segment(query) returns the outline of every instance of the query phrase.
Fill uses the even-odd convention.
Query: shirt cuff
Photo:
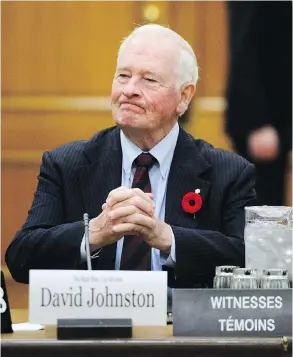
[[[81,262],[87,261],[86,260],[87,258],[86,253],[85,236],[83,236],[83,237],[80,248],[80,256]],[[98,258],[100,253],[101,249],[98,249],[93,255],[91,250],[91,259],[93,259]]]
[[[169,257],[167,254],[161,252],[160,255],[160,259],[161,265],[163,265],[169,267],[174,268],[176,264],[176,252],[175,239],[173,231],[172,232],[172,243]]]

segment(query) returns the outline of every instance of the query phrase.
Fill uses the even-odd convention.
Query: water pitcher
[[[246,221],[245,230],[245,252],[246,268],[266,269],[279,268],[288,270],[290,280],[292,281],[292,207],[278,206],[254,206],[254,207],[245,207],[245,217]]]

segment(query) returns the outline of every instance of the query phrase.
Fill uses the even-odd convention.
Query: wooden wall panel
[[[201,18],[203,45],[203,60],[201,64],[203,83],[203,96],[218,97],[223,97],[226,83],[227,63],[227,31],[226,10],[226,6],[225,2],[218,2],[206,1],[200,5],[204,7],[201,12],[202,16]]]
[[[135,25],[146,22],[145,17],[145,9],[151,5],[157,7],[159,15],[157,22],[172,27],[192,44],[195,50],[200,65],[200,80],[198,86],[197,96],[222,96],[224,91],[227,52],[226,43],[225,2],[79,2],[57,2],[2,2],[2,52],[3,56],[2,67],[2,95],[35,95],[108,96],[110,92],[113,74],[115,69],[116,53],[122,37],[126,36]]]
[[[106,113],[102,112],[83,113],[71,112],[58,113],[50,112],[42,113],[42,118],[40,121],[40,114],[35,112],[25,114],[21,115],[13,113],[6,114],[2,124],[2,129],[4,133],[13,132],[17,140],[11,140],[11,136],[7,135],[2,137],[2,144],[5,150],[48,150],[69,141],[75,140],[88,139],[96,132],[101,130],[106,127],[114,125],[110,112]]]
[[[2,95],[50,94],[85,95],[109,95],[116,62],[116,54],[122,37],[126,36],[132,29],[134,6],[133,2],[82,2],[50,1],[48,2],[2,2],[2,86],[3,84]]]
[[[9,243],[16,232],[16,229],[20,228],[26,218],[29,207],[30,208],[37,181],[37,175],[39,171],[39,165],[38,161],[41,162],[41,160],[36,161],[35,163],[22,165],[21,163],[13,164],[2,164],[2,193],[1,197],[2,203],[2,214],[1,218],[2,226],[2,243],[1,258],[3,259],[4,255]]]

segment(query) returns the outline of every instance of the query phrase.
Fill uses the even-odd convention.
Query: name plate
[[[29,322],[34,323],[56,325],[58,319],[71,318],[97,318],[101,319],[116,318],[127,318],[132,319],[132,325],[151,326],[166,325],[167,305],[167,271],[108,271],[58,270],[31,270],[29,281]]]
[[[252,290],[212,289],[173,289],[173,336],[223,336],[227,337],[256,336],[270,337],[287,336],[291,336],[292,332],[292,289],[282,289],[278,290],[272,289],[265,290],[259,289]]]

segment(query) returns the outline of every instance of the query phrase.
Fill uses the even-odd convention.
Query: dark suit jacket
[[[196,140],[180,128],[179,135],[168,179],[165,220],[173,229],[176,245],[176,269],[168,269],[169,286],[184,287],[211,286],[216,265],[235,265],[244,266],[244,206],[249,205],[255,197],[254,188],[254,167],[243,158],[233,153],[215,148],[203,140]],[[30,269],[86,269],[85,264],[80,264],[80,247],[84,232],[84,226],[82,221],[83,213],[88,212],[90,219],[100,214],[102,206],[111,190],[121,185],[122,155],[120,139],[120,129],[113,127],[102,131],[94,136],[90,141],[76,141],[64,145],[44,154],[36,193],[25,224],[17,233],[6,253],[6,262],[13,277],[17,281],[27,283]],[[185,193],[200,188],[203,202],[202,208],[194,216],[185,212],[180,204]],[[116,243],[103,248],[98,259],[93,260],[93,269],[114,270]]]
[[[227,91],[226,131],[234,142],[245,142],[249,133],[265,125],[272,125],[278,130],[281,140],[280,146],[286,151],[292,147],[292,1],[228,1],[229,45],[230,58],[229,77]]]

